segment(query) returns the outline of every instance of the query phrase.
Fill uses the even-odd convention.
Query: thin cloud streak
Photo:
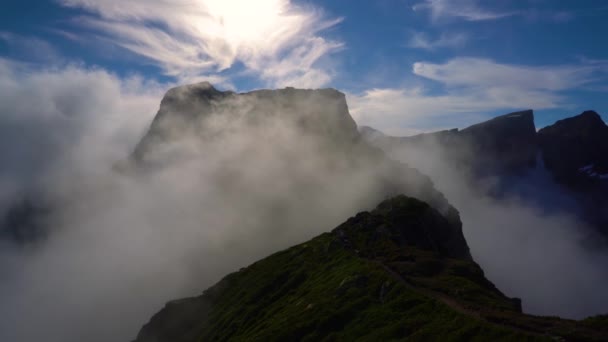
[[[438,64],[426,62],[416,62],[413,66],[413,74],[451,86],[474,86],[513,87],[552,91],[557,91],[580,87],[594,82],[598,73],[604,70],[603,66],[583,65],[535,66],[504,64],[487,59],[458,57],[443,64]]]
[[[421,49],[428,50],[435,50],[439,48],[453,48],[460,47],[467,43],[469,39],[468,35],[461,33],[442,33],[437,39],[433,39],[429,37],[426,33],[422,32],[415,32],[410,39],[408,43],[408,47]]]
[[[428,12],[432,21],[436,21],[442,19],[448,19],[452,18],[461,19],[467,21],[482,21],[495,20],[515,15],[519,13],[515,11],[504,12],[496,11],[483,8],[474,0],[424,0],[423,2],[415,4],[412,9],[417,12]]]

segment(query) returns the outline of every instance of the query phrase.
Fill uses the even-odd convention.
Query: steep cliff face
[[[460,131],[458,135],[468,143],[474,156],[473,162],[477,163],[479,168],[485,168],[510,172],[520,172],[534,166],[536,161],[537,148],[536,141],[536,132],[532,109],[503,115],[482,123],[471,126]]]
[[[600,339],[607,331],[600,317],[587,321],[579,322],[523,315],[519,300],[506,297],[485,278],[483,272],[471,258],[462,233],[454,230],[443,216],[423,202],[402,195],[383,202],[373,211],[359,213],[334,229],[305,243],[274,254],[226,277],[200,296],[170,302],[143,327],[137,337],[136,342],[241,340],[245,341],[356,340],[370,340],[377,341],[399,339],[418,340],[445,338],[456,340],[578,340],[582,341]]]
[[[593,111],[586,111],[581,114],[573,117],[558,121],[554,124],[541,129],[538,133],[539,141],[546,167],[554,176],[560,182],[572,184],[579,182],[608,179],[608,127],[597,113]]]
[[[541,129],[538,133],[540,147],[545,165],[557,182],[564,185],[578,195],[579,201],[585,213],[586,221],[595,226],[608,237],[608,127],[597,113],[593,111],[586,111],[581,114],[573,117],[558,121],[553,125]]]
[[[388,151],[405,147],[424,148],[431,149],[442,148],[445,152],[445,156],[453,161],[455,166],[463,167],[475,174],[515,174],[524,172],[536,164],[537,145],[536,132],[532,109],[503,115],[461,130],[455,129],[417,135],[409,137],[392,137],[386,136],[370,127],[361,128],[362,135],[370,142]]]

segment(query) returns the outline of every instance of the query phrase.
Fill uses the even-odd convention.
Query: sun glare
[[[231,0],[201,0],[201,5],[208,18],[199,22],[196,26],[199,31],[208,34],[212,32],[215,37],[223,37],[234,51],[245,48],[251,50],[261,51],[260,47],[267,47],[273,45],[287,33],[285,29],[296,30],[301,26],[297,23],[305,20],[295,13],[288,13],[289,1],[281,0],[263,0],[253,1]]]

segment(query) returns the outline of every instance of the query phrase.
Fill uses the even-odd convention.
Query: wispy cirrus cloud
[[[605,71],[605,66],[586,64],[550,66],[534,66],[507,64],[499,63],[489,59],[475,58],[455,58],[443,64],[438,64],[426,62],[415,62],[412,69],[414,74],[428,79],[440,82],[448,86],[499,87],[521,88],[531,90],[556,91],[575,88],[592,83],[597,80],[598,73]]]
[[[432,39],[427,33],[421,32],[416,32],[412,34],[412,35],[407,45],[412,48],[417,48],[427,50],[433,50],[441,48],[454,48],[463,46],[469,40],[469,36],[464,33],[442,33],[437,39]]]
[[[198,1],[182,0],[171,1],[163,0],[136,0],[127,2],[120,0],[60,0],[64,6],[82,8],[91,14],[77,19],[77,23],[102,34],[118,45],[150,60],[162,68],[167,75],[187,81],[218,74],[229,69],[238,63],[242,64],[247,72],[255,74],[271,86],[291,85],[303,87],[321,86],[331,79],[333,70],[318,65],[320,58],[342,48],[343,43],[323,38],[320,32],[338,24],[342,18],[327,19],[318,8],[296,6],[288,0],[266,0],[256,1],[230,0],[202,0]]]
[[[487,59],[475,58],[455,58],[443,63],[417,62],[412,65],[412,74],[421,78],[424,82],[441,87],[440,91],[431,87],[419,85],[410,87],[368,89],[361,94],[349,94],[349,103],[356,121],[362,125],[370,125],[393,134],[403,134],[415,131],[429,131],[446,128],[445,125],[462,126],[477,121],[484,112],[503,110],[536,109],[548,109],[568,106],[568,97],[565,92],[574,89],[596,91],[595,85],[608,78],[608,66],[604,63],[586,63],[551,66],[535,66],[506,64]]]
[[[424,0],[424,1],[416,4],[412,7],[414,11],[428,12],[432,20],[434,21],[445,18],[447,19],[454,18],[470,21],[479,21],[494,20],[512,16],[519,12],[513,11],[498,11],[485,8],[481,6],[477,0]]]

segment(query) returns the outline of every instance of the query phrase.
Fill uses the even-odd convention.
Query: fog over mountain
[[[288,89],[240,94],[217,91],[206,83],[170,90],[148,132],[162,93],[162,85],[145,83],[135,78],[126,83],[103,71],[72,67],[16,79],[9,69],[3,69],[1,112],[12,114],[1,117],[3,157],[0,192],[4,214],[25,199],[46,209],[39,222],[42,236],[19,244],[7,237],[2,239],[0,265],[4,276],[1,282],[0,341],[111,341],[133,339],[141,325],[168,300],[197,294],[223,276],[271,253],[327,231],[358,211],[370,209],[389,195],[402,192],[425,200],[450,217],[450,207],[425,176],[412,169],[392,162],[361,139],[341,93],[330,89],[317,91]],[[543,212],[542,207],[514,195],[496,199],[469,185],[467,178],[449,165],[440,148],[397,149],[392,155],[431,176],[437,187],[461,213],[464,231],[473,256],[506,295],[523,297],[524,311],[578,318],[607,311],[608,298],[602,289],[608,278],[603,266],[608,260],[603,250],[586,250],[580,242],[588,235],[574,216],[566,212]],[[543,172],[541,166],[513,184],[524,189],[533,185],[533,174]],[[562,191],[553,187],[545,196],[553,198]],[[67,85],[58,80],[69,78]]]
[[[208,95],[217,92],[207,84],[170,90],[149,133],[132,155],[137,141],[146,130],[149,93],[141,90],[137,81],[134,89],[103,72],[68,69],[61,73],[74,73],[79,91],[48,86],[47,80],[33,77],[27,82],[12,82],[6,86],[6,112],[17,112],[25,106],[36,106],[28,120],[19,123],[40,140],[14,138],[19,149],[39,152],[45,159],[21,153],[5,164],[4,183],[17,186],[1,188],[8,207],[25,199],[45,207],[48,212],[39,223],[46,236],[19,245],[10,239],[3,240],[1,266],[6,275],[0,287],[3,304],[0,340],[96,341],[129,340],[148,317],[169,299],[196,294],[226,274],[277,250],[305,240],[332,227],[351,214],[371,207],[390,194],[408,192],[428,201],[449,216],[448,203],[433,188],[428,178],[384,158],[381,152],[360,141],[355,123],[348,114],[344,95],[334,90],[306,91],[285,89],[276,95],[261,92],[228,99],[218,107]],[[59,106],[62,102],[80,104],[70,112]],[[36,171],[30,175],[17,172],[20,166]],[[108,89],[96,89],[100,77]],[[69,100],[72,93],[81,95],[75,100]],[[58,117],[49,124],[45,118]],[[23,99],[19,94],[28,94],[28,100]],[[45,75],[52,81],[56,74]]]

